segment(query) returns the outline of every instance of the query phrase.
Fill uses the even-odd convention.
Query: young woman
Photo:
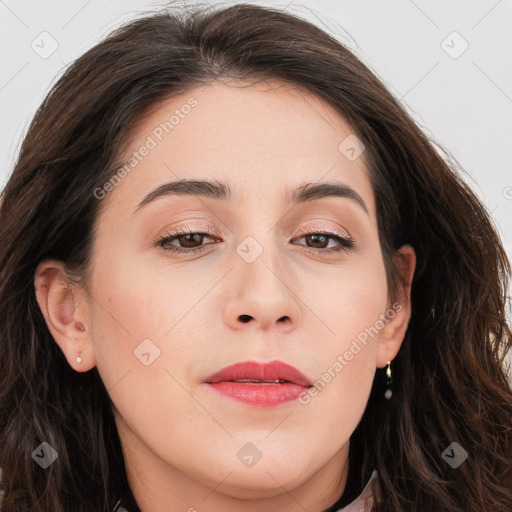
[[[41,105],[24,140],[16,167],[2,194],[0,213],[0,448],[2,511],[241,512],[371,510],[378,512],[509,511],[512,504],[512,394],[503,363],[512,343],[505,316],[509,263],[486,209],[374,75],[344,46],[310,23],[278,10],[242,4],[230,7],[159,13],[126,24],[73,63]]]

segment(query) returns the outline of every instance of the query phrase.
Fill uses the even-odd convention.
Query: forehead
[[[373,193],[364,161],[364,154],[354,159],[344,152],[345,142],[355,137],[350,126],[334,108],[317,96],[300,87],[278,81],[269,80],[255,84],[247,82],[216,83],[196,88],[168,99],[152,107],[133,129],[121,161],[131,163],[128,175],[110,196],[122,196],[125,204],[130,203],[134,208],[144,195],[156,186],[178,179],[208,179],[228,183],[236,201],[244,202],[249,191],[264,191],[269,198],[274,191],[284,201],[292,189],[301,183],[341,180],[365,196],[369,209],[373,209]]]

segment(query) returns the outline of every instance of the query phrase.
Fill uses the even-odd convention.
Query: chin
[[[283,486],[288,490],[296,487],[287,480],[284,481],[283,476],[270,472],[270,476],[266,471],[261,471],[257,474],[246,473],[242,471],[238,471],[232,473],[218,490],[222,493],[241,500],[262,499],[275,497],[283,493]]]
[[[283,493],[283,487],[289,489],[294,488],[307,479],[307,475],[302,471],[297,463],[288,457],[283,455],[281,461],[274,461],[270,459],[264,462],[262,458],[253,468],[244,468],[241,462],[239,468],[237,464],[232,464],[228,467],[216,468],[215,474],[227,474],[231,472],[224,482],[219,490],[224,493],[240,499],[256,499],[269,498]],[[283,465],[283,459],[288,461]]]

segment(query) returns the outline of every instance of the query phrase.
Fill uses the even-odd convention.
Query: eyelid
[[[342,229],[338,230],[339,229],[329,227],[307,226],[300,226],[297,231],[297,235],[305,234],[318,233],[322,232],[325,233],[330,233],[334,235],[337,235],[343,238],[350,239],[352,238],[350,234],[346,230]]]
[[[221,236],[220,232],[213,225],[207,224],[197,224],[191,223],[183,226],[179,226],[175,228],[166,228],[163,232],[163,236],[167,236],[181,234],[187,234],[200,232],[213,236]],[[159,236],[156,238],[160,238],[160,234]]]
[[[220,232],[211,224],[188,224],[185,226],[180,226],[166,230],[164,236],[172,236],[180,234],[187,234],[200,232],[208,235],[221,237]],[[296,236],[305,235],[315,233],[330,233],[348,239],[352,238],[348,231],[341,229],[337,229],[329,227],[307,226],[301,225],[296,232]],[[157,239],[162,238],[159,235]]]

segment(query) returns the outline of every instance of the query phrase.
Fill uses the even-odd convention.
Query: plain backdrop
[[[311,0],[276,2],[263,0],[251,3],[281,7],[314,22],[349,46],[365,63],[371,67],[429,135],[449,151],[467,172],[466,178],[493,215],[508,253],[512,257],[512,29],[512,0],[429,0]],[[12,170],[20,143],[37,108],[52,84],[66,66],[122,23],[145,12],[156,10],[169,3],[164,1],[76,0],[45,1],[37,0],[0,0],[0,188],[5,183]],[[226,1],[214,4],[227,5],[240,2]],[[191,4],[196,2],[173,2]]]

